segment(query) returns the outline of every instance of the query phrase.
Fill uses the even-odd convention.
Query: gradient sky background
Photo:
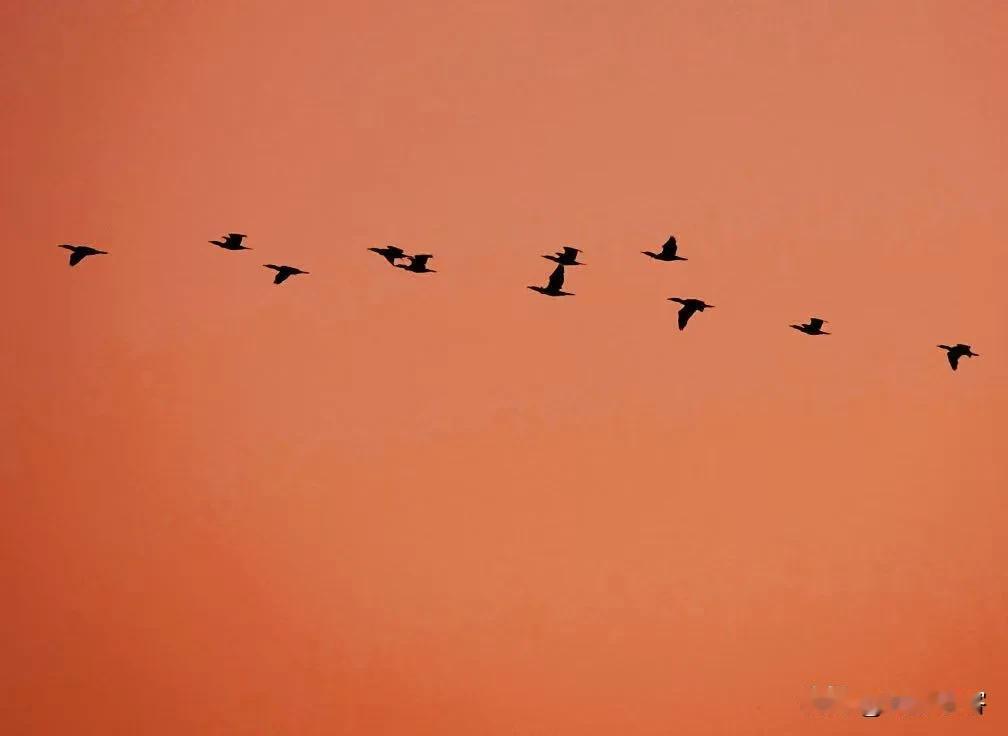
[[[0,6],[0,227],[4,257],[0,504],[0,729],[6,734],[266,734],[597,735],[843,733],[1003,733],[1008,694],[1008,576],[1005,572],[1008,400],[1006,153],[1008,6],[998,2],[555,2],[214,2],[8,2]],[[988,714],[911,722],[811,719],[800,707],[814,682],[894,694],[987,688]],[[539,256],[567,243],[583,248],[586,266],[568,270],[569,299],[544,299],[524,287],[543,283],[552,266]],[[393,270],[365,248],[390,243],[436,256],[426,277]],[[699,296],[716,305],[678,334],[670,295]],[[981,354],[953,375],[936,343],[967,341]],[[660,264],[639,255],[676,233],[688,263]],[[90,243],[113,253],[68,269],[61,242]],[[830,320],[833,337],[810,339],[786,327],[815,313]],[[222,252],[206,242],[229,230],[248,233],[252,252]],[[312,273],[275,288],[263,262],[296,264]]]

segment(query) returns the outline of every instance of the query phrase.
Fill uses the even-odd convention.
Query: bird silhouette
[[[568,246],[564,246],[563,251],[559,251],[553,255],[543,255],[543,257],[564,266],[585,265],[576,260],[578,255],[581,251],[579,249]]]
[[[62,244],[57,247],[72,251],[68,261],[71,267],[76,265],[86,257],[94,255],[107,254],[107,252],[85,245],[80,245]]]
[[[404,264],[393,264],[397,267],[415,273],[424,273],[437,272],[426,267],[427,261],[433,257],[431,254],[421,254],[417,255],[404,255],[410,262],[408,265]]]
[[[378,254],[387,260],[389,264],[395,266],[397,258],[398,259],[407,257],[402,249],[394,245],[390,245],[384,248],[371,247],[367,249],[370,251]]]
[[[274,281],[275,284],[280,284],[287,280],[290,276],[309,273],[298,268],[286,265],[264,264],[264,267],[277,271]]]
[[[654,259],[662,261],[674,261],[679,260],[684,261],[689,259],[677,255],[677,242],[675,236],[670,236],[668,240],[664,243],[660,252],[656,253],[649,251],[642,251],[642,253]]]
[[[553,297],[569,296],[574,294],[562,290],[565,273],[565,268],[563,264],[559,264],[549,277],[547,286],[543,287],[537,286],[528,286],[527,288],[536,291],[541,294]]]
[[[212,240],[208,242],[224,249],[237,251],[251,249],[241,243],[248,235],[236,233],[229,233],[224,236],[222,240]]]
[[[791,327],[808,335],[827,335],[832,334],[821,330],[822,326],[827,321],[817,317],[813,317],[809,319],[808,324],[796,325],[792,324]]]
[[[959,361],[961,357],[978,357],[980,356],[972,351],[971,346],[959,343],[953,346],[943,345],[938,345],[938,347],[946,351],[949,364],[954,372],[958,367]]]
[[[707,304],[702,300],[693,298],[686,298],[670,297],[669,300],[678,303],[682,305],[678,313],[678,326],[681,332],[683,330],[691,317],[698,311],[703,311],[708,308],[713,308],[713,305]]]

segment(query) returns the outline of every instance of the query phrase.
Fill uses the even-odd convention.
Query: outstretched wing
[[[809,321],[809,326],[814,330],[819,330],[822,326],[824,324],[824,320],[816,317],[812,317]]]
[[[564,267],[562,264],[557,266],[555,270],[551,274],[546,288],[551,291],[561,291],[564,281]]]
[[[958,365],[960,357],[960,355],[957,351],[953,350],[947,352],[947,357],[952,370],[957,370]]]
[[[679,311],[678,316],[678,325],[680,330],[683,330],[691,317],[697,311],[697,307],[693,304],[686,302]]]
[[[419,254],[410,257],[411,259],[411,265],[418,268],[422,268],[426,267],[427,261],[433,256],[430,254]]]
[[[662,251],[661,252],[663,256],[674,256],[677,252],[677,242],[675,236],[671,236],[662,247]]]
[[[69,264],[71,266],[75,266],[85,258],[89,253],[85,251],[77,249],[74,249],[70,255]]]
[[[390,245],[385,248],[386,254],[393,256],[397,258],[405,255],[404,251],[400,248],[394,245]]]
[[[278,269],[277,273],[274,279],[274,284],[279,284],[285,281],[291,274],[291,272],[285,269]]]
[[[580,250],[576,248],[568,246],[564,246],[563,252],[565,256],[569,258],[574,259]]]
[[[246,236],[245,234],[233,233],[229,233],[226,238],[229,244],[236,245],[240,245]]]

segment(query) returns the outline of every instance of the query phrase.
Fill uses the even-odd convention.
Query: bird
[[[107,254],[107,252],[85,245],[80,245],[62,244],[57,247],[72,251],[68,261],[71,267],[76,265],[86,257],[94,255]]]
[[[979,357],[979,355],[973,352],[971,346],[959,343],[953,346],[943,345],[938,345],[939,348],[947,351],[947,355],[948,361],[953,371],[957,370],[960,358],[963,357]]]
[[[577,261],[577,257],[581,250],[568,246],[564,246],[563,251],[559,251],[553,255],[543,255],[543,257],[564,266],[585,265]]]
[[[708,308],[714,308],[714,305],[706,304],[703,300],[692,298],[688,298],[670,297],[668,300],[678,303],[682,305],[678,313],[678,325],[681,332],[684,329],[690,318],[698,311],[703,311]]]
[[[224,249],[231,250],[240,250],[251,249],[241,243],[248,235],[236,233],[229,233],[224,236],[222,240],[212,240],[208,242]]]
[[[415,273],[426,273],[435,272],[434,270],[427,268],[427,261],[433,257],[431,254],[420,254],[416,255],[405,255],[404,257],[410,260],[409,265],[401,264],[393,264],[397,267]]]
[[[660,252],[656,253],[649,251],[642,251],[642,253],[656,260],[667,261],[674,261],[679,260],[684,261],[689,259],[677,255],[677,242],[675,236],[670,236],[668,240],[664,243]]]
[[[986,691],[979,691],[974,697],[973,702],[973,706],[978,715],[983,715],[983,711],[986,706]]]
[[[396,266],[396,259],[408,257],[401,248],[393,245],[382,248],[372,247],[367,250],[377,253],[386,259],[390,265]]]
[[[281,284],[292,275],[307,274],[309,273],[298,268],[286,265],[264,264],[264,267],[277,271],[274,281],[275,284]]]
[[[817,317],[813,317],[809,319],[808,324],[796,325],[792,324],[791,327],[808,335],[829,335],[829,332],[822,331],[821,327],[827,321]]]
[[[556,297],[573,295],[575,294],[563,291],[562,288],[564,282],[565,268],[563,264],[559,264],[551,274],[546,287],[534,286],[526,287],[547,296]]]

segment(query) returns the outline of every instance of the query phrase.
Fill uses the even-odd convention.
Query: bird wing
[[[678,316],[678,325],[680,330],[683,330],[691,317],[697,310],[697,307],[693,304],[686,302],[679,311]]]
[[[400,248],[394,245],[390,245],[385,248],[386,252],[391,255],[395,255],[398,257],[404,255],[404,251]]]
[[[274,279],[274,283],[279,284],[285,281],[291,274],[291,272],[285,269],[277,269],[277,273]]]
[[[235,244],[240,244],[247,235],[236,233],[229,233],[227,236],[227,240]]]
[[[559,264],[549,277],[548,283],[546,289],[553,291],[561,291],[564,281],[564,266]]]
[[[421,268],[425,267],[427,262],[433,256],[430,254],[420,254],[409,257],[411,258],[411,264],[416,267]]]
[[[264,264],[264,267],[278,271],[280,271],[282,267],[274,264]]]
[[[662,255],[666,255],[673,256],[677,253],[677,242],[675,236],[671,236],[662,247]]]
[[[947,351],[947,357],[952,370],[957,370],[958,364],[960,357],[959,353],[955,351]]]
[[[809,324],[810,328],[814,330],[819,330],[822,326],[824,324],[824,320],[814,317],[809,319]]]
[[[69,264],[71,266],[75,266],[89,254],[85,251],[74,249],[70,255]]]
[[[569,257],[573,258],[581,251],[576,248],[568,246],[564,246],[564,254]]]

